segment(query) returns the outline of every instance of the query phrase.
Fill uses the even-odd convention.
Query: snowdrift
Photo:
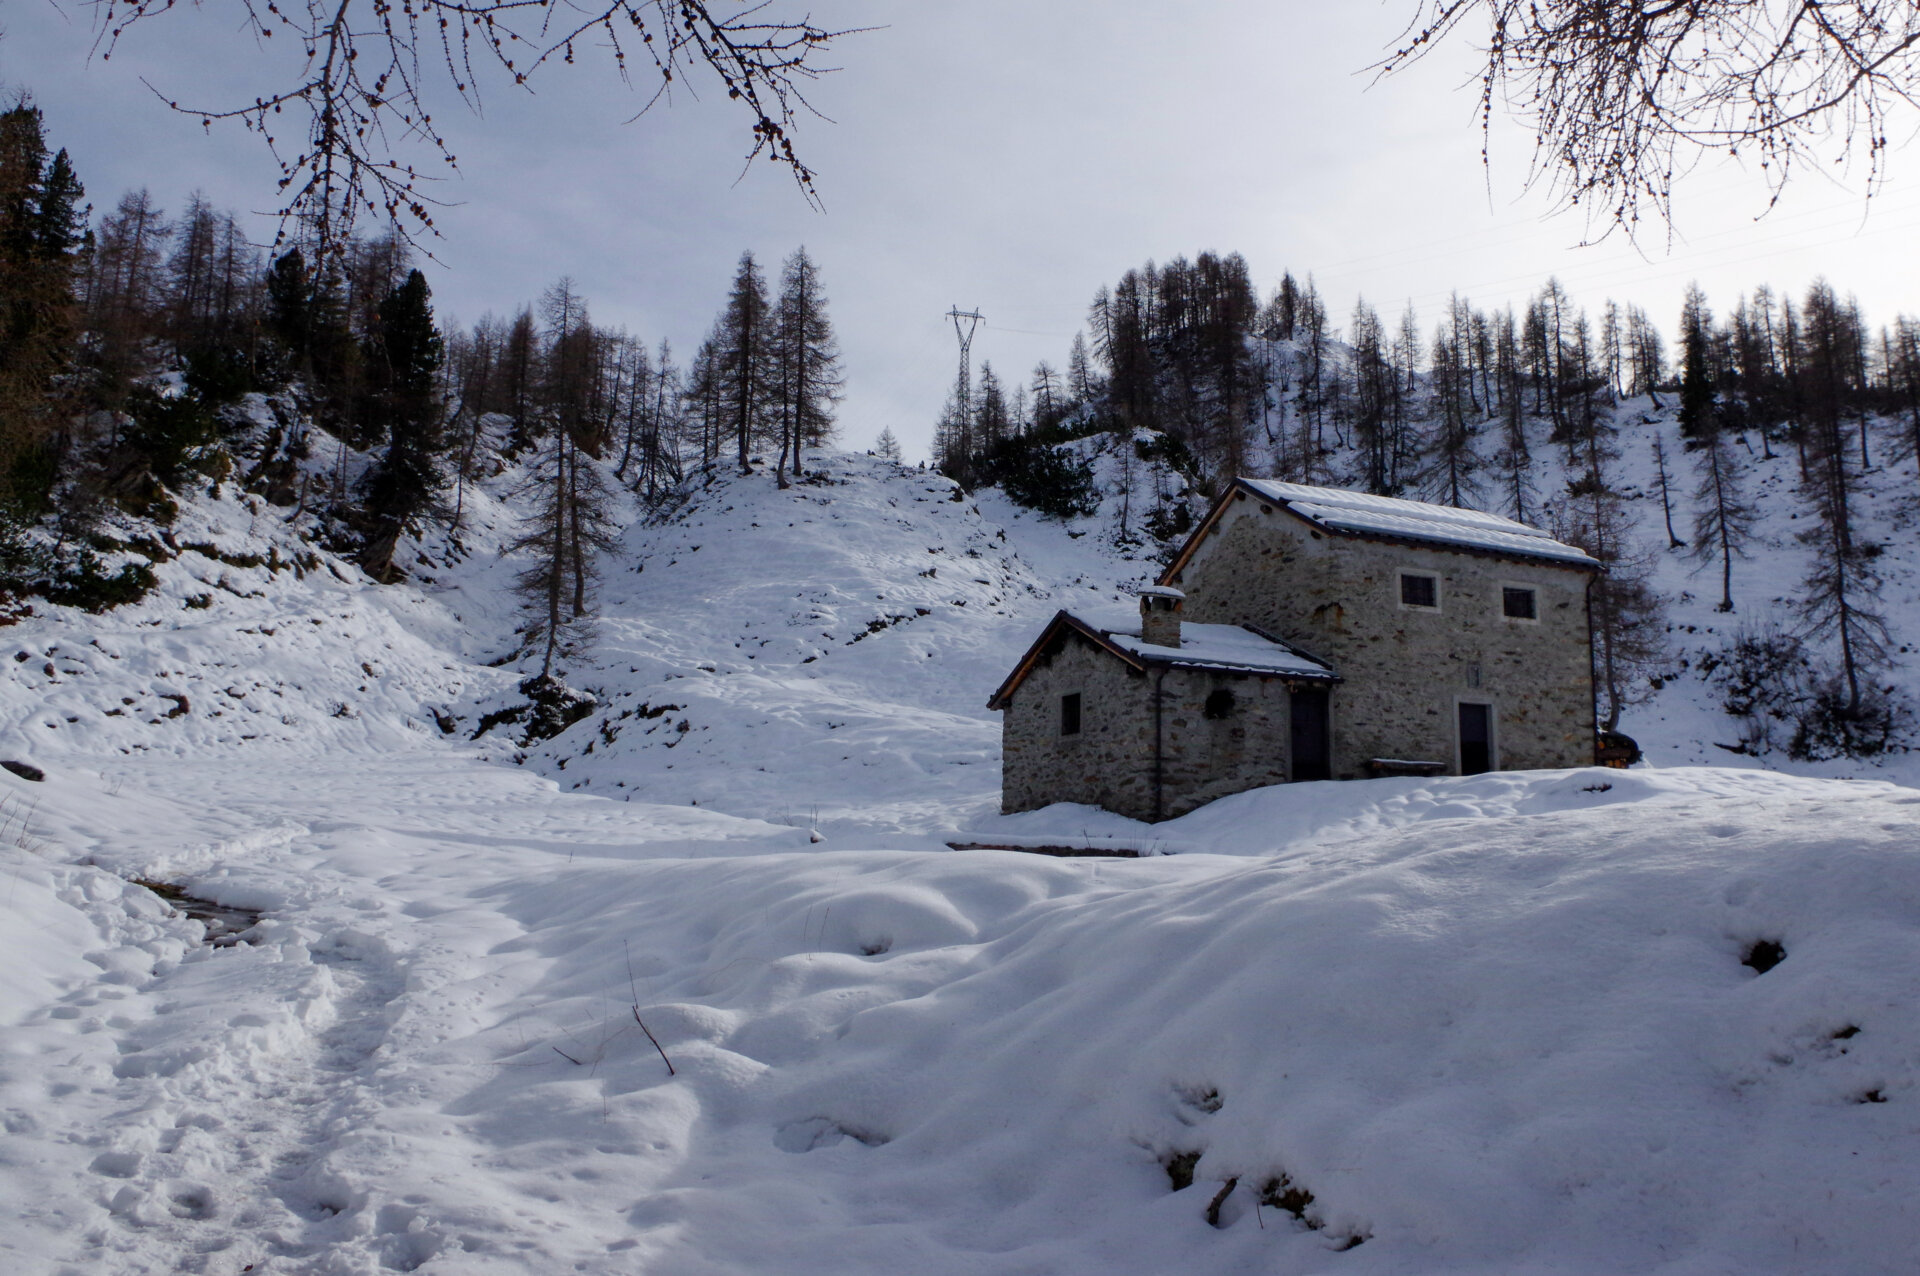
[[[606,579],[599,653],[567,670],[601,707],[552,741],[472,733],[518,684],[507,481],[475,494],[467,555],[438,555],[408,587],[378,588],[338,559],[279,569],[300,546],[272,511],[232,496],[188,501],[175,557],[148,603],[97,617],[52,613],[6,631],[0,751],[46,767],[40,784],[0,772],[0,1195],[17,1223],[0,1233],[0,1265],[27,1273],[955,1272],[1566,1273],[1907,1272],[1920,1245],[1902,1190],[1913,1179],[1920,964],[1920,794],[1890,784],[1695,767],[1297,785],[1242,794],[1154,827],[1082,807],[997,815],[997,726],[984,697],[1058,606],[1115,602],[1152,567],[1101,546],[1099,519],[1065,527],[873,458],[819,458],[827,478],[792,488],[718,475],[664,520],[635,526]],[[240,944],[216,948],[136,877],[262,916]],[[1134,851],[1127,860],[946,849],[950,842]],[[1671,712],[1697,680],[1677,680],[1648,713]],[[1681,746],[1631,723],[1662,758]]]

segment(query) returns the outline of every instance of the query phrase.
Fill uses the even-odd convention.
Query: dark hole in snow
[[[15,760],[0,760],[0,767],[24,780],[32,782],[43,782],[46,778],[43,770],[33,765]]]
[[[262,910],[224,905],[190,894],[178,885],[145,879],[133,879],[134,883],[155,893],[191,920],[199,921],[204,929],[203,942],[215,947],[229,947],[250,942],[243,937],[262,919]]]
[[[1187,1088],[1177,1090],[1180,1099],[1184,1104],[1205,1114],[1217,1113],[1224,1104],[1218,1088],[1210,1086],[1195,1086]]]
[[[1881,1089],[1876,1087],[1865,1091],[1855,1098],[1855,1102],[1859,1104],[1875,1104],[1884,1103],[1888,1101],[1886,1096]]]
[[[1850,1024],[1830,1034],[1832,1040],[1846,1040],[1858,1035],[1861,1030],[1858,1025]]]
[[[860,950],[863,956],[875,956],[884,954],[890,951],[894,940],[889,936],[882,936],[869,943],[863,944]]]
[[[1193,1185],[1195,1168],[1202,1155],[1200,1151],[1179,1151],[1166,1154],[1161,1162],[1168,1176],[1172,1190],[1176,1192],[1184,1190]]]
[[[1741,962],[1759,974],[1766,973],[1778,965],[1787,956],[1786,951],[1780,943],[1774,940],[1762,939],[1750,944]]]

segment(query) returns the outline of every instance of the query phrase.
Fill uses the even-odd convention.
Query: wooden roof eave
[[[987,702],[988,709],[997,711],[1005,708],[1010,697],[1028,675],[1062,628],[1070,629],[1137,671],[1144,671],[1147,662],[1112,642],[1107,636],[1064,609],[1057,612],[1006,679]]]

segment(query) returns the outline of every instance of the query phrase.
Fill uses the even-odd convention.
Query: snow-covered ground
[[[510,566],[495,559],[511,511],[481,495],[469,557],[384,589],[332,559],[301,572],[250,563],[283,536],[276,512],[238,498],[191,503],[177,539],[219,550],[167,563],[157,597],[114,614],[33,617],[3,632],[0,754],[44,767],[40,783],[0,772],[0,1203],[0,1268],[28,1273],[1073,1273],[1910,1272],[1920,1248],[1905,1192],[1919,1169],[1920,801],[1899,761],[1869,780],[1679,766],[1288,786],[1236,796],[1156,827],[1080,807],[998,817],[997,723],[983,701],[1055,608],[1114,602],[1153,565],[1114,558],[1091,521],[1069,529],[871,457],[821,456],[829,482],[718,479],[610,562],[598,652],[568,673],[601,707],[561,737],[523,747],[479,718],[515,699]],[[1664,764],[1712,704],[1684,677],[1628,723]],[[218,947],[134,877],[263,915],[243,944]],[[1053,859],[948,842],[1134,849],[1141,859]]]

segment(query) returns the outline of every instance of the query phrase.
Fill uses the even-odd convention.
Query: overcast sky
[[[640,102],[602,66],[554,67],[531,94],[489,84],[483,119],[446,100],[436,110],[463,170],[435,193],[451,201],[428,274],[442,319],[512,311],[563,274],[575,278],[598,320],[688,352],[710,326],[743,249],[769,266],[803,243],[821,267],[848,374],[842,441],[864,447],[887,425],[921,456],[954,376],[957,342],[944,314],[954,303],[987,316],[973,350],[1012,384],[1044,357],[1060,367],[1094,290],[1134,265],[1208,250],[1243,253],[1264,296],[1284,271],[1314,275],[1339,326],[1362,294],[1392,321],[1411,300],[1427,332],[1454,289],[1482,308],[1521,303],[1551,274],[1592,308],[1609,297],[1642,305],[1671,338],[1684,285],[1699,279],[1718,312],[1760,282],[1800,295],[1817,275],[1858,296],[1873,325],[1920,308],[1920,157],[1896,134],[1891,178],[1869,208],[1849,174],[1807,170],[1769,216],[1761,182],[1727,163],[1705,165],[1682,184],[1675,236],[1581,247],[1589,228],[1525,186],[1531,140],[1510,126],[1495,131],[1492,170],[1482,169],[1471,51],[1464,43],[1384,85],[1366,73],[1407,22],[1416,1],[1234,0],[1179,6],[1128,0],[951,0],[947,4],[822,0],[810,12],[824,26],[880,28],[841,40],[811,98],[823,115],[799,135],[826,207],[810,209],[781,168],[763,163],[741,179],[747,120],[711,89],[627,124]],[[193,105],[228,106],[269,90],[285,64],[243,34],[235,0],[210,0],[135,28],[109,62],[93,55],[92,8],[72,0],[0,0],[0,82],[35,95],[55,145],[68,147],[96,206],[142,184],[170,211],[197,187],[225,208],[270,210],[275,170],[257,139],[232,126],[204,133],[141,83]]]

